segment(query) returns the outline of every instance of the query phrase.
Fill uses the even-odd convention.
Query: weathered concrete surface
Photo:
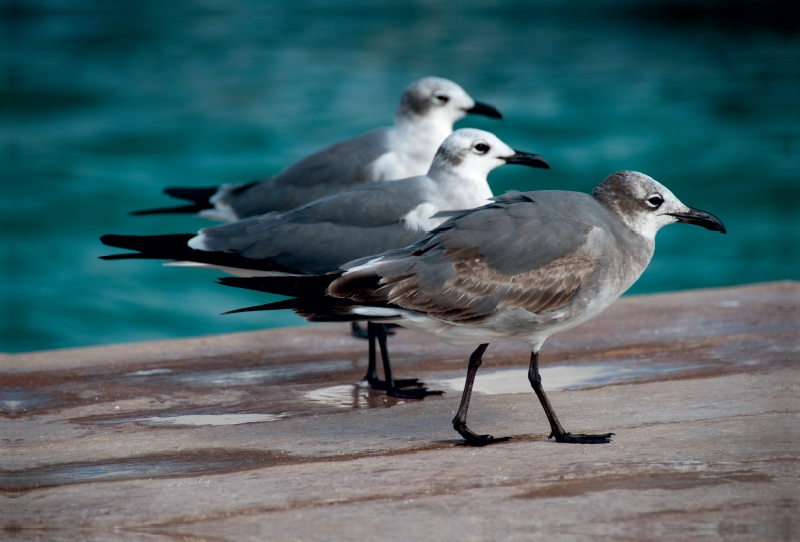
[[[503,393],[526,388],[509,379],[524,375],[528,354],[523,344],[491,345],[479,375],[488,394],[474,396],[469,421],[475,431],[514,436],[513,441],[479,449],[464,447],[449,423],[460,399],[457,390],[421,401],[399,401],[353,386],[365,369],[366,342],[351,338],[345,326],[277,330],[188,340],[26,354],[0,357],[0,438],[0,540],[531,540],[687,540],[798,540],[800,510],[800,283],[784,282],[745,287],[625,298],[592,322],[548,341],[542,352],[544,385],[576,388],[549,394],[565,428],[578,432],[616,432],[611,445],[566,445],[547,440],[547,421],[533,393]],[[390,341],[397,373],[441,385],[464,374],[469,349],[456,349],[401,329]],[[171,416],[201,416],[173,419],[182,423],[271,420],[237,425],[163,425]]]

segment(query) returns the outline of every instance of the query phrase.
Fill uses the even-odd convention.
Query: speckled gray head
[[[502,119],[501,113],[493,106],[475,101],[464,89],[452,81],[437,77],[426,77],[413,83],[403,92],[396,114],[396,118],[400,119],[412,117],[439,117],[445,122],[453,123],[463,118],[468,114],[477,114],[495,118]]]
[[[701,226],[711,230],[727,233],[723,223],[713,215],[685,205],[667,188],[645,174],[633,171],[619,171],[608,176],[593,192],[593,196],[605,206],[620,217],[625,224],[637,233],[648,239],[654,239],[657,232],[663,226],[677,222],[684,222]]]
[[[469,128],[464,128],[455,131],[443,142],[436,154],[430,169],[429,176],[435,177],[442,173],[453,172],[463,176],[477,176],[485,178],[492,170],[504,164],[517,164],[548,169],[550,165],[539,155],[514,150],[492,133],[481,130]]]

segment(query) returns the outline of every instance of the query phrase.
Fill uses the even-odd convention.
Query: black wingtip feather
[[[100,256],[99,259],[109,261],[113,260],[134,259],[142,259],[143,257],[142,253],[137,252],[135,253],[129,253],[108,255]],[[147,257],[143,259],[148,259]]]
[[[385,306],[381,304],[364,303],[350,299],[338,298],[327,295],[327,286],[342,274],[339,272],[320,276],[243,277],[226,277],[218,279],[220,284],[257,291],[290,296],[290,298],[272,303],[233,310],[222,314],[290,309],[310,322],[343,322],[385,320],[396,319],[399,315],[379,317],[356,314],[353,309],[358,306]]]
[[[232,310],[221,313],[221,315],[227,315],[240,313],[261,311],[274,310],[278,309],[270,306],[274,304],[265,304],[263,305],[253,306]],[[291,308],[290,306],[285,308]]]
[[[209,204],[195,204],[191,205],[174,207],[149,209],[129,212],[129,216],[141,216],[163,214],[195,214],[207,209],[213,208],[213,206]]]
[[[258,277],[223,277],[219,279],[218,283],[227,286],[299,298],[323,297],[330,283],[340,276],[341,272],[322,275],[282,276]]]
[[[103,244],[117,248],[121,248],[154,254],[161,254],[166,252],[192,250],[187,247],[187,242],[197,234],[186,234],[148,235],[144,236],[128,235],[108,234],[101,236],[100,240]]]
[[[294,298],[267,304],[247,307],[228,311],[221,314],[226,315],[241,313],[290,309],[310,322],[342,322],[391,320],[397,316],[375,317],[356,314],[351,310],[355,304],[349,303],[345,300],[332,300],[317,302]]]
[[[196,234],[178,234],[143,236],[107,234],[101,237],[100,241],[109,246],[131,250],[137,252],[130,254],[123,254],[106,256],[101,258],[110,260],[121,259],[159,259],[166,260],[187,261],[232,268],[252,270],[275,271],[285,273],[294,273],[296,272],[268,259],[255,260],[247,258],[238,254],[225,252],[210,252],[194,249],[188,246],[189,241]]]
[[[130,212],[129,214],[135,216],[140,216],[162,214],[191,214],[198,213],[207,209],[211,209],[215,206],[209,202],[210,198],[217,192],[218,187],[204,187],[200,188],[184,187],[168,187],[163,190],[164,194],[175,198],[193,202],[192,205],[172,207],[149,209]]]
[[[209,200],[218,190],[219,187],[204,187],[200,188],[188,187],[168,187],[163,190],[163,194],[179,199],[181,199],[193,202],[197,204],[205,204],[210,206]]]

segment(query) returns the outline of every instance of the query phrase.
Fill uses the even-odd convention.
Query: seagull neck
[[[487,175],[467,170],[453,170],[451,166],[435,161],[427,175],[435,184],[446,201],[446,206],[440,207],[444,210],[468,209],[486,204],[493,195],[487,181]]]
[[[648,265],[654,253],[655,247],[655,241],[654,236],[648,236],[639,231],[622,210],[613,198],[604,198],[595,194],[595,198],[610,215],[607,230],[617,241],[618,252],[613,260],[620,271],[615,275],[618,283],[616,287],[621,293],[627,290],[641,275]]]
[[[629,213],[619,205],[619,203],[612,195],[605,192],[595,192],[593,196],[615,219],[634,234],[644,238],[651,242],[654,242],[655,232],[643,232],[631,218]]]
[[[412,156],[425,156],[428,163],[432,161],[434,155],[441,144],[453,131],[451,121],[434,116],[421,116],[411,113],[396,115],[393,129],[396,140],[396,148],[401,148],[403,153]]]

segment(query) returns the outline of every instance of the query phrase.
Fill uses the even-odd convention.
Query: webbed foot
[[[556,441],[562,443],[596,444],[607,443],[611,443],[611,436],[616,435],[613,433],[591,435],[593,434],[573,434],[566,431],[564,434],[558,435],[553,432],[552,431],[548,438],[549,439],[555,437]]]
[[[418,387],[424,387],[424,383],[415,378],[410,379],[395,379],[394,382],[396,388]],[[373,390],[386,390],[387,386],[385,381],[375,377],[365,376],[363,380],[367,382]]]
[[[490,435],[478,435],[468,428],[465,423],[454,420],[453,425],[454,429],[463,437],[468,445],[473,446],[480,447],[492,444],[511,440],[512,437],[502,437],[496,438]]]

